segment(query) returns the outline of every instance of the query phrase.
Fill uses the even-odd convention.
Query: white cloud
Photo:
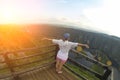
[[[120,6],[120,1],[118,0],[103,0],[103,5],[99,6],[101,7],[93,8],[89,8],[84,10],[84,14],[91,22],[95,24],[96,28],[103,30],[107,33],[113,35],[115,35],[120,36],[120,33],[118,27],[119,29],[120,23],[120,8],[119,10]]]

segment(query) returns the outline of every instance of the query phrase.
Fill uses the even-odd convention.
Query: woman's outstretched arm
[[[43,40],[47,40],[52,41],[54,39],[46,38],[41,39]]]
[[[83,46],[87,48],[88,48],[90,47],[86,44],[83,44],[79,43],[78,46]]]

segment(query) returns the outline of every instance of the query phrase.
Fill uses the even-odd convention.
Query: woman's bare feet
[[[59,75],[60,74],[64,71],[58,71]]]

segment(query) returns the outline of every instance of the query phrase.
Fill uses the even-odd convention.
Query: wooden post
[[[106,69],[104,75],[102,76],[102,80],[107,80],[112,71],[107,67],[104,68]]]
[[[14,80],[19,80],[19,76],[14,74],[14,72],[15,72],[13,68],[10,60],[8,56],[9,53],[4,53],[4,56],[3,54],[5,61],[5,62],[10,70]]]

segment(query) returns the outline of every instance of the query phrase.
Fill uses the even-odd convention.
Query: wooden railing
[[[4,67],[0,68],[0,70],[6,69],[10,70],[10,73],[6,74],[0,76],[0,79],[3,79],[11,77],[12,79],[17,80],[19,79],[19,75],[24,73],[28,72],[41,68],[46,67],[53,64],[54,62],[55,64],[55,59],[56,51],[58,47],[55,45],[47,45],[49,46],[38,47],[25,49],[8,52],[6,52],[2,53],[1,51],[0,56],[3,56],[4,60],[5,61],[1,61],[0,64],[6,64],[6,67]],[[39,50],[45,48],[52,48],[50,47],[54,47],[56,48],[43,52],[41,51],[35,54],[29,55],[30,56],[25,56],[13,59],[10,59],[9,55],[12,54],[14,55],[15,53],[22,52],[32,51]],[[52,58],[54,58],[54,60],[50,62],[47,62],[41,65],[30,68],[28,66],[28,69],[21,71],[16,71],[15,68],[18,67],[22,67],[22,66],[30,64],[39,62],[51,59]],[[39,59],[34,61],[34,60],[29,62],[28,60],[26,63],[18,64],[17,65],[13,63],[16,61],[22,60],[35,57],[47,54],[49,53],[54,53],[54,54],[44,58]]]
[[[47,45],[49,46],[38,47],[25,49],[19,50],[8,52],[4,52],[2,53],[1,51],[0,55],[3,56],[4,60],[0,62],[0,64],[6,64],[6,67],[4,67],[0,68],[0,70],[7,69],[11,70],[10,71],[10,73],[3,75],[0,76],[0,79],[10,78],[9,77],[13,78],[13,80],[19,80],[19,75],[25,73],[36,70],[37,69],[41,68],[46,67],[55,63],[55,60],[56,53],[58,50],[58,46],[56,45]],[[85,58],[89,61],[102,67],[103,69],[104,67],[104,74],[102,75],[94,71],[83,65],[78,63],[72,59],[70,58],[67,60],[69,61],[75,65],[79,67],[81,67],[85,69],[93,74],[97,77],[102,80],[107,80],[108,76],[110,75],[111,71],[108,66],[102,63],[90,58],[87,56],[83,54],[80,54],[81,56]],[[11,54],[14,54],[19,52],[23,52],[34,51],[36,50],[40,50],[39,51],[38,53],[27,56],[16,58],[12,59],[8,56]],[[51,59],[52,58],[54,58],[54,60],[53,60],[49,62],[44,63],[38,66],[33,67],[33,66],[30,68],[18,71],[20,70],[15,70],[15,68],[25,66],[23,65],[27,65],[40,62]],[[17,64],[15,64],[16,61],[20,61],[26,59],[36,57],[47,54],[49,53],[53,53],[54,54],[47,57],[41,58],[37,60],[33,61],[27,61],[27,63]],[[84,77],[80,75],[74,71],[69,68],[70,67],[64,66],[67,68],[71,71],[76,75],[79,77],[80,77],[84,80],[89,80]],[[49,48],[54,48],[49,50],[44,52],[41,50],[43,49],[46,48],[46,50]],[[75,53],[80,53],[75,50],[71,50]]]
[[[101,80],[107,80],[111,73],[111,68],[108,66],[100,62],[85,55],[80,53],[74,49],[70,50],[75,53],[77,53],[83,57],[87,60],[103,68],[104,69],[104,73],[102,74],[99,73],[93,70],[88,67],[87,67],[84,65],[76,62],[74,59],[70,58],[68,60],[75,65],[79,67],[81,67],[86,70],[93,74],[98,78]],[[84,80],[89,80],[87,79],[86,78],[86,77],[80,75],[71,69],[66,65],[65,64],[66,69],[67,67],[68,69],[79,77],[83,79]]]

